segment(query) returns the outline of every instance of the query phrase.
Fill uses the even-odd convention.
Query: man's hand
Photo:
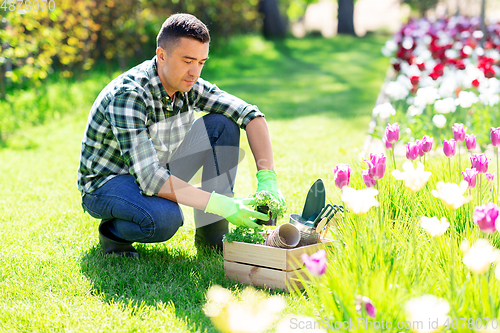
[[[213,192],[212,193],[205,209],[205,213],[211,213],[219,215],[225,218],[229,222],[235,225],[252,228],[262,228],[262,226],[258,225],[253,219],[269,220],[268,215],[255,211],[247,207],[247,205],[255,204],[254,199],[240,199],[232,198]]]
[[[259,170],[256,175],[258,180],[258,184],[256,194],[262,191],[266,191],[270,192],[273,197],[284,206],[286,207],[286,201],[278,187],[277,182],[277,178],[276,173],[272,170]]]

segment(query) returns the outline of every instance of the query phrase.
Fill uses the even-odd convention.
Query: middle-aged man
[[[194,16],[187,14],[174,14],[165,21],[157,37],[156,57],[131,69],[110,82],[98,96],[91,109],[82,143],[81,156],[78,172],[78,188],[82,195],[82,207],[92,216],[100,220],[99,237],[104,253],[138,257],[132,242],[150,243],[166,241],[174,235],[184,220],[179,204],[193,207],[196,228],[195,245],[221,248],[223,235],[228,232],[228,223],[249,227],[258,227],[254,219],[268,219],[265,215],[249,208],[247,199],[233,199],[233,190],[239,156],[240,127],[246,130],[249,144],[257,166],[258,191],[267,190],[283,204],[287,204],[278,188],[268,127],[263,115],[257,108],[221,90],[200,78],[201,71],[208,58],[210,37],[207,27]],[[201,167],[203,167],[201,189],[187,183]],[[195,121],[194,111],[203,111],[207,113]]]

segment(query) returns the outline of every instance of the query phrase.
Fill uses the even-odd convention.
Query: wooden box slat
[[[290,249],[277,248],[263,245],[239,242],[223,243],[224,260],[277,269],[287,271],[291,271],[299,268],[303,265],[301,257],[302,252],[310,255],[316,252],[320,249],[330,245],[331,241],[330,240],[326,240],[321,243]]]
[[[224,261],[224,267],[226,276],[230,279],[240,283],[255,286],[268,287],[274,289],[282,289],[291,292],[294,286],[303,289],[302,284],[298,278],[298,276],[302,270],[289,271],[291,272],[244,264],[228,261]],[[307,281],[307,275],[302,273],[302,277]]]
[[[226,276],[230,279],[243,284],[247,284],[255,286],[266,286],[270,288],[282,289],[290,292],[294,286],[304,289],[297,277],[300,273],[305,281],[307,278],[307,274],[301,274],[303,265],[301,256],[303,252],[310,255],[325,247],[333,244],[331,240],[326,240],[321,243],[292,249],[288,249],[276,248],[263,245],[254,244],[239,242],[224,242],[223,246],[224,258],[224,268]]]

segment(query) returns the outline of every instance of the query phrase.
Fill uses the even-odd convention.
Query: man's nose
[[[203,65],[198,64],[194,64],[190,69],[188,73],[189,75],[195,77],[199,77],[201,73],[201,71],[203,67]]]

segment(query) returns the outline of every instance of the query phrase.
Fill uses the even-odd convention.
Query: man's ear
[[[166,50],[162,47],[157,47],[156,52],[157,59],[160,64],[163,65],[165,63],[166,59]]]

